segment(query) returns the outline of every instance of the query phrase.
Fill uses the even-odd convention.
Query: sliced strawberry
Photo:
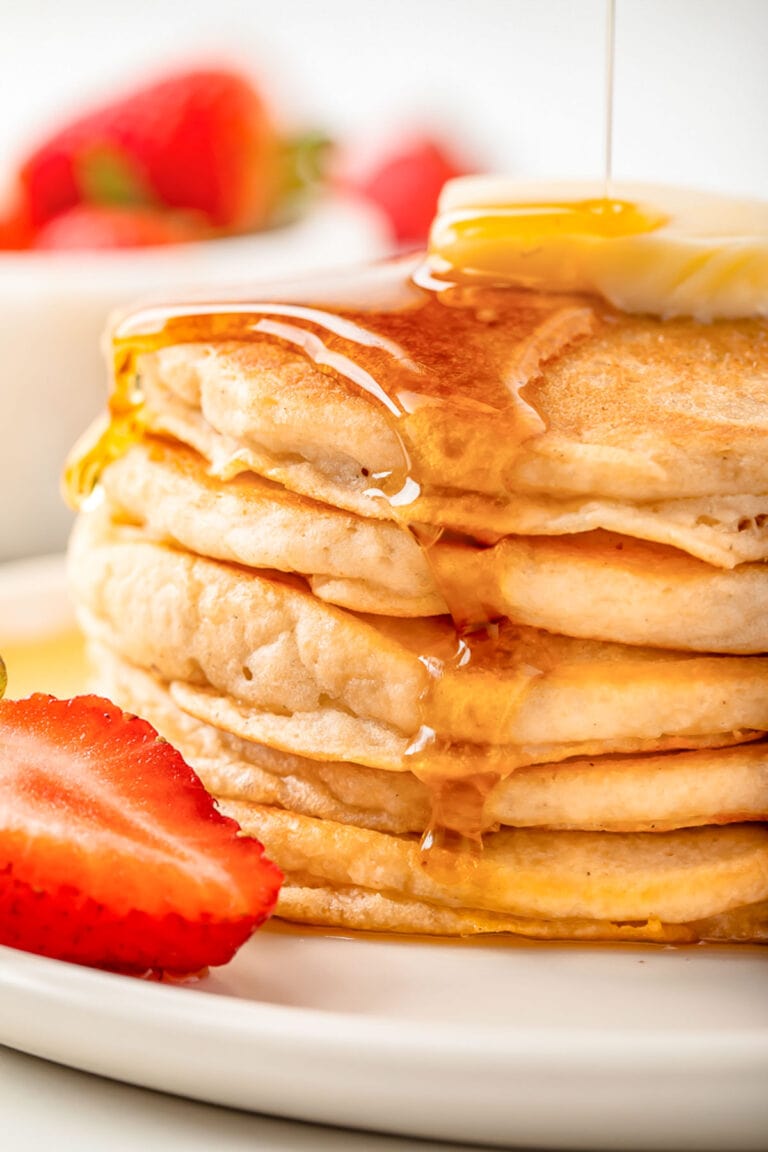
[[[0,944],[80,963],[139,972],[151,969],[184,974],[226,962],[273,909],[282,877],[256,840],[240,836],[238,824],[220,814],[199,780],[177,752],[144,720],[126,715],[111,702],[91,695],[64,701],[37,694],[25,700],[0,700]]]
[[[447,180],[468,173],[469,167],[450,152],[444,144],[426,135],[415,135],[390,148],[374,150],[367,156],[350,156],[342,161],[339,180],[342,187],[363,197],[380,208],[388,220],[395,240],[402,245],[419,245],[425,243],[436,211],[439,193]]]
[[[208,233],[201,222],[190,214],[181,215],[149,208],[90,205],[78,205],[54,218],[41,228],[35,237],[34,248],[46,250],[90,250],[143,247],[187,242],[204,237]]]
[[[262,225],[271,210],[278,177],[275,133],[264,100],[248,79],[228,70],[187,71],[140,89],[70,123],[38,147],[21,166],[21,179],[35,228],[78,203],[157,204],[201,213],[213,227],[241,229]]]

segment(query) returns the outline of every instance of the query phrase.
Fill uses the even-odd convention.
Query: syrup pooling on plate
[[[234,299],[222,302],[153,307],[128,315],[113,330],[114,377],[109,424],[90,444],[81,445],[66,475],[71,500],[77,504],[89,495],[102,469],[152,430],[152,413],[141,383],[141,357],[167,347],[189,343],[266,341],[286,348],[379,411],[394,434],[402,452],[399,467],[360,478],[369,494],[388,502],[392,517],[416,537],[430,562],[441,533],[420,521],[419,506],[423,494],[437,500],[445,491],[502,466],[494,460],[493,443],[503,445],[507,455],[546,430],[543,419],[522,395],[526,383],[539,374],[542,364],[591,329],[596,317],[588,300],[461,283],[432,283],[421,265],[411,260],[394,262],[344,278],[331,291],[308,284],[266,300]],[[417,652],[428,673],[422,706],[422,725],[408,752],[412,770],[434,788],[435,814],[430,826],[431,843],[441,840],[441,827],[451,828],[451,836],[476,841],[482,824],[482,801],[499,774],[497,753],[493,771],[477,771],[478,754],[501,741],[498,733],[483,731],[463,762],[454,749],[452,778],[447,780],[440,714],[446,705],[448,683],[471,685],[495,659],[498,631],[486,606],[459,578],[459,565],[432,565],[455,624],[434,641],[434,631]],[[524,665],[507,674],[510,710],[518,707],[541,670]],[[477,545],[473,540],[458,540],[456,551]],[[455,779],[460,771],[472,780],[471,785]]]

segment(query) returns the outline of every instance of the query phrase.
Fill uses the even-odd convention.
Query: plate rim
[[[404,1029],[403,1021],[266,1003],[149,982],[0,948],[0,1043],[90,1073],[192,1099],[304,1121],[386,1133],[395,1136],[499,1146],[575,1149],[674,1150],[760,1152],[768,1125],[768,1034],[748,1035],[736,1029],[711,1046],[701,1034],[672,1044],[670,1034],[651,1033],[645,1042],[606,1047],[603,1031],[590,1037],[580,1030],[459,1028],[443,1023]],[[219,1061],[207,1061],[213,1044],[218,1045]],[[471,1077],[473,1091],[461,1093]]]
[[[233,1028],[252,1036],[280,1033],[282,1039],[328,1041],[328,1022],[333,1020],[332,1044],[358,1046],[363,1040],[384,1044],[396,1041],[398,1050],[422,1057],[439,1050],[447,1035],[460,1038],[461,1046],[508,1059],[520,1050],[527,1060],[548,1061],[577,1046],[581,1056],[595,1059],[602,1065],[607,1061],[624,1060],[634,1068],[638,1058],[651,1059],[658,1070],[660,1059],[674,1069],[684,1055],[688,1074],[693,1065],[704,1067],[742,1055],[764,1059],[768,1073],[768,1033],[736,1028],[673,1035],[661,1029],[635,1033],[628,1029],[586,1031],[582,1027],[522,1026],[509,1031],[498,1027],[403,1020],[344,1011],[276,1004],[208,991],[205,987],[153,981],[40,956],[0,945],[0,993],[20,988],[60,1003],[103,994],[116,1017],[127,1017],[137,1005],[150,1004],[156,996],[163,999],[166,1015],[184,1018],[192,1016],[207,1029]],[[244,947],[258,947],[258,931]]]

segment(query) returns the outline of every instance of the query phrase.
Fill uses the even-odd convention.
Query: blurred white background
[[[458,137],[479,162],[523,176],[593,176],[602,172],[606,0],[387,0],[387,4],[348,0],[5,0],[0,41],[0,73],[3,98],[0,119],[0,160],[11,158],[37,131],[49,129],[53,107],[62,113],[170,63],[219,54],[252,67],[276,96],[286,118],[325,127],[338,137],[359,139],[416,119],[442,127],[450,139]],[[660,180],[768,196],[768,2],[764,0],[617,0],[614,174],[619,178]]]

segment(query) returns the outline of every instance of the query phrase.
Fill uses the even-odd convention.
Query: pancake
[[[472,744],[438,741],[420,746],[419,739],[404,737],[383,724],[350,716],[345,710],[331,707],[287,715],[260,710],[214,691],[175,680],[169,685],[173,701],[190,715],[245,740],[264,743],[273,748],[320,760],[347,760],[397,773],[417,771],[426,779],[458,779],[488,772],[501,777],[523,766],[578,757],[600,756],[607,753],[630,754],[680,749],[719,748],[756,739],[761,733],[746,728],[720,733],[666,735],[646,738],[621,736],[610,739],[506,745]]]
[[[757,563],[722,572],[673,549],[596,531],[575,537],[506,537],[488,549],[440,540],[425,551],[395,523],[366,519],[296,495],[250,473],[224,483],[208,476],[198,456],[183,447],[152,439],[135,447],[105,470],[102,480],[113,518],[141,524],[150,539],[177,544],[202,555],[254,567],[301,573],[319,598],[359,612],[410,617],[445,613],[449,609],[441,590],[473,620],[502,616],[566,635],[704,652],[761,652],[768,649],[768,567]]]
[[[485,530],[494,528],[494,508],[521,493],[568,498],[587,495],[632,502],[768,493],[768,471],[764,448],[768,422],[768,323],[762,320],[697,322],[624,316],[585,299],[467,288],[437,299],[406,293],[400,308],[388,314],[355,308],[340,310],[341,328],[333,310],[291,318],[291,328],[252,324],[248,339],[184,344],[182,330],[169,347],[140,353],[136,366],[150,407],[163,409],[170,394],[201,415],[212,430],[265,459],[259,470],[281,467],[280,481],[291,487],[305,474],[300,490],[325,500],[318,487],[308,491],[309,478],[363,495],[371,486],[369,477],[402,469],[404,440],[423,491],[434,490],[441,500],[464,492],[482,496]],[[360,373],[384,381],[385,398],[343,371],[353,359]],[[327,371],[325,357],[345,358],[338,371]],[[416,501],[409,508],[409,517],[429,522]],[[257,307],[278,316],[279,303]],[[293,462],[305,466],[304,473],[291,471]]]
[[[574,919],[676,923],[684,924],[717,916],[737,908],[768,901],[768,828],[758,823],[687,829],[661,833],[550,832],[533,829],[505,829],[484,836],[482,850],[458,853],[442,847],[420,848],[418,837],[396,836],[304,816],[263,805],[224,799],[220,809],[264,842],[266,851],[291,880],[328,886],[351,886],[446,907],[480,909],[533,919]]]
[[[538,537],[506,537],[490,550],[445,544],[429,551],[438,586],[445,586],[466,614],[507,616],[519,622],[570,636],[615,641],[626,644],[714,653],[760,653],[768,651],[768,565],[747,563],[727,572],[716,568],[672,548],[595,530],[580,536]]]
[[[768,494],[743,494],[635,503],[594,497],[562,499],[517,492],[510,502],[482,502],[477,496],[421,495],[418,509],[422,522],[443,528],[452,528],[489,545],[506,535],[562,535],[603,529],[677,548],[713,566],[725,568],[768,558]],[[234,478],[243,478],[242,500],[252,501],[256,476],[269,479],[271,487],[261,486],[260,493],[271,494],[283,510],[291,506],[290,490],[305,495],[296,506],[313,497],[313,508],[333,507],[356,514],[364,522],[392,519],[392,510],[387,501],[310,478],[311,466],[293,459],[276,463],[253,449],[215,432],[199,414],[168,393],[158,399],[158,408],[152,407],[153,388],[147,383],[147,418],[149,427],[173,440],[174,447],[150,437],[151,453],[139,443],[102,476],[113,500],[141,510],[156,492],[167,501],[181,486],[196,504],[208,502],[195,485],[202,487],[209,498],[227,493],[214,479],[228,483],[228,491],[241,494]],[[190,445],[195,455],[185,450]]]
[[[503,825],[602,831],[663,831],[684,827],[768,819],[768,744],[762,742],[720,749],[622,757],[606,756],[524,767],[487,788],[478,823],[481,832]],[[233,735],[185,713],[174,701],[166,683],[104,651],[98,654],[99,686],[125,708],[143,715],[178,748],[216,797],[270,804],[305,815],[392,833],[423,833],[434,818],[435,792],[410,771],[396,774],[346,762],[324,762],[289,754]]]
[[[387,607],[401,604],[404,615],[444,614],[448,608],[435,586],[427,560],[415,540],[394,522],[363,518],[295,494],[251,472],[224,483],[208,475],[202,458],[183,446],[154,438],[133,447],[104,471],[102,482],[114,519],[142,524],[149,538],[178,544],[200,554],[249,566],[304,574],[311,580],[364,581],[371,589],[368,597],[385,599]]]
[[[768,729],[768,658],[704,656],[580,640],[506,623],[465,637],[459,644],[450,618],[438,617],[415,620],[361,616],[323,604],[297,583],[198,557],[144,540],[139,534],[92,514],[82,517],[70,552],[70,573],[81,620],[88,635],[169,681],[179,681],[188,704],[190,694],[212,703],[224,728],[223,709],[247,725],[251,716],[274,717],[278,727],[305,731],[306,747],[288,747],[260,733],[246,735],[306,755],[383,765],[356,747],[354,731],[375,742],[377,732],[389,741],[388,758],[399,740],[401,759],[420,745],[491,745],[500,760],[515,765],[515,747],[587,744],[586,754],[631,750],[635,740],[644,748],[696,746],[712,735]],[[339,748],[339,734],[350,730],[350,747]]]
[[[768,903],[751,904],[698,922],[669,924],[655,918],[631,922],[583,919],[543,919],[517,917],[478,909],[460,909],[434,905],[422,900],[403,898],[353,886],[334,887],[302,883],[289,877],[279,895],[276,915],[290,921],[322,927],[358,931],[446,937],[468,937],[503,934],[543,941],[646,943],[676,945],[706,942],[768,942]]]

